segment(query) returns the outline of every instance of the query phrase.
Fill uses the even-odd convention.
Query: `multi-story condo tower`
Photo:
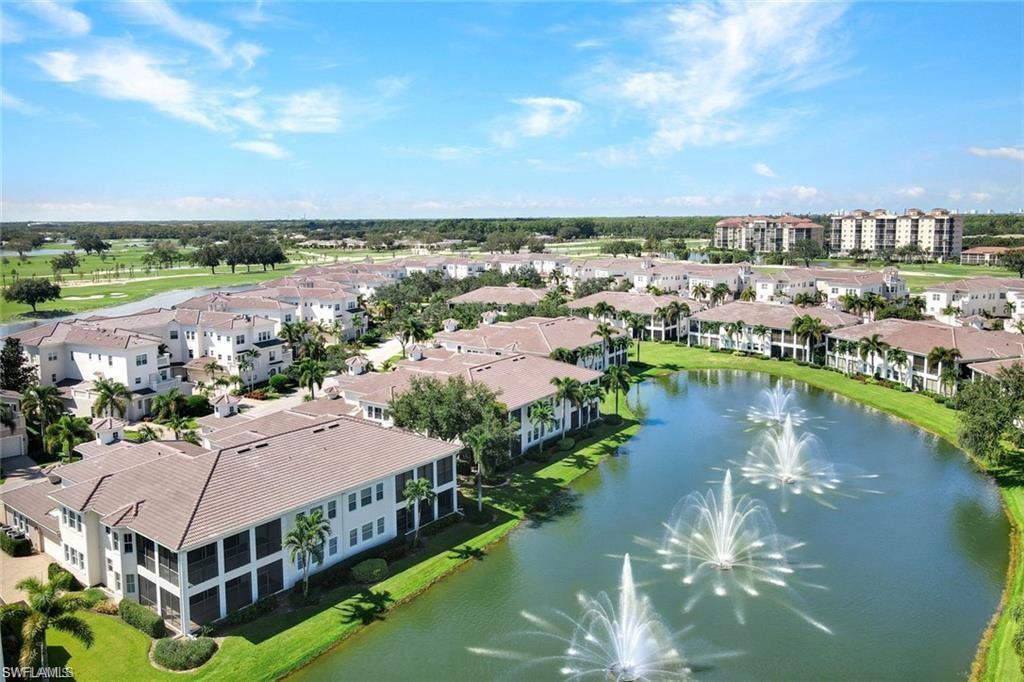
[[[943,260],[959,257],[962,246],[963,229],[961,216],[944,209],[936,209],[926,212],[916,209],[909,209],[902,215],[891,213],[884,209],[877,209],[873,211],[856,210],[849,214],[832,217],[827,241],[832,254],[845,255],[859,251],[871,253],[891,252],[903,246],[914,245],[918,246],[924,258]]]
[[[777,216],[754,216],[727,218],[716,223],[713,244],[718,248],[748,251],[752,250],[757,253],[788,252],[792,243],[808,239],[823,244],[824,227],[809,220],[790,215]]]

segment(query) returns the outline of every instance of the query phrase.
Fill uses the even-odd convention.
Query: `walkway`
[[[22,455],[4,458],[2,462],[3,476],[6,479],[0,489],[5,492],[22,486],[45,477],[37,464],[30,457]]]
[[[365,351],[366,357],[378,367],[385,361],[394,356],[401,353],[402,349],[401,345],[397,339],[389,339],[380,345]]]
[[[12,557],[0,551],[0,602],[7,604],[15,603],[24,599],[24,595],[21,591],[16,589],[15,585],[23,579],[34,576],[44,582],[48,579],[47,574],[49,564],[54,561],[49,555],[42,553],[35,554],[25,557]]]

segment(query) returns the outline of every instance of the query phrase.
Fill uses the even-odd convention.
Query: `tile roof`
[[[162,343],[160,337],[114,328],[100,328],[82,320],[74,320],[50,323],[12,334],[13,338],[18,338],[24,347],[43,347],[57,345],[66,343],[105,348],[122,349],[144,348]]]
[[[492,324],[482,324],[476,328],[449,332],[442,331],[435,334],[435,339],[442,342],[489,351],[517,352],[546,355],[561,347],[571,350],[600,343],[599,338],[593,335],[597,328],[597,322],[578,317],[557,318],[529,317],[512,322],[499,322]]]
[[[794,319],[806,315],[818,318],[826,325],[833,329],[855,325],[861,322],[861,318],[847,313],[821,307],[802,307],[772,303],[734,301],[693,314],[690,319],[726,323],[741,321],[749,325],[761,324],[774,329],[789,329]]]
[[[539,303],[549,293],[549,289],[536,289],[514,286],[484,286],[449,299],[447,303],[454,304],[480,303],[501,305],[534,304]]]
[[[978,372],[994,378],[999,378],[1000,370],[1016,365],[1024,365],[1024,357],[1014,357],[1004,359],[983,361],[970,363],[968,367]]]
[[[964,293],[998,291],[1024,290],[1024,279],[983,276],[982,277],[966,278],[946,283],[931,285],[925,289],[925,293],[942,291],[954,293]]]
[[[570,301],[566,305],[572,310],[578,310],[586,308],[592,308],[600,302],[604,302],[610,305],[617,311],[623,311],[646,315],[653,315],[655,310],[672,302],[684,303],[690,308],[691,314],[707,307],[705,303],[686,297],[667,294],[663,295],[656,295],[648,293],[621,292],[615,291],[603,291],[581,298]]]
[[[921,355],[927,355],[934,347],[957,348],[961,353],[963,362],[974,360],[994,359],[1024,356],[1024,335],[1000,331],[985,331],[969,327],[956,327],[929,320],[915,321],[896,319],[886,319],[849,328],[834,330],[830,335],[836,338],[848,340],[857,340],[879,334],[882,340],[892,346]]]

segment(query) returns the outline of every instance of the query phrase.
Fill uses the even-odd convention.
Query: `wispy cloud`
[[[26,115],[35,115],[42,112],[41,108],[26,101],[12,94],[5,89],[0,89],[0,107]]]
[[[337,132],[341,126],[341,111],[340,96],[336,91],[314,89],[289,95],[278,100],[278,108],[273,126],[276,129],[287,132],[324,133]]]
[[[21,10],[37,17],[68,36],[80,36],[88,34],[91,29],[91,22],[88,16],[74,8],[70,2],[58,2],[54,0],[30,0],[17,5]]]
[[[289,153],[282,147],[276,143],[270,140],[249,140],[232,143],[232,147],[261,155],[274,159],[285,159],[290,157]]]
[[[767,164],[760,162],[753,164],[753,171],[758,175],[769,178],[773,178],[777,176],[776,175],[772,168],[770,168]]]
[[[1006,158],[1020,161],[1024,161],[1024,147],[1005,146],[1001,147],[984,148],[982,147],[970,147],[968,151],[972,155],[980,157],[987,157]]]
[[[846,9],[843,3],[766,2],[759,3],[703,2],[659,11],[637,24],[640,39],[652,45],[652,55],[639,67],[602,67],[598,75],[605,93],[650,117],[655,129],[648,146],[653,153],[676,151],[691,145],[719,145],[769,137],[784,127],[786,112],[774,112],[758,105],[766,95],[792,92],[815,87],[836,78],[840,54],[835,48],[835,31]]]
[[[577,41],[578,42],[573,43],[573,47],[578,50],[596,49],[605,47],[607,43],[601,39],[591,38]]]
[[[11,17],[9,12],[4,12],[2,7],[0,7],[0,44],[10,44],[23,42],[25,39],[23,28],[19,22]]]
[[[498,129],[491,136],[498,145],[506,148],[515,146],[521,138],[536,138],[564,134],[577,124],[583,113],[583,104],[574,100],[554,97],[538,96],[513,100],[520,108],[519,112],[511,117],[506,117],[500,120]]]
[[[248,69],[253,66],[257,58],[266,53],[260,45],[242,41],[229,43],[230,31],[224,28],[205,21],[189,17],[179,12],[163,0],[146,0],[122,3],[118,6],[126,18],[142,24],[157,26],[166,32],[184,41],[202,48],[217,58],[222,64],[230,65],[240,61],[242,68]]]
[[[924,187],[918,186],[912,186],[897,190],[896,194],[900,196],[911,198],[919,198],[925,195],[927,191]]]
[[[441,145],[432,147],[422,148],[404,146],[395,148],[393,151],[398,154],[404,156],[429,158],[440,161],[463,161],[476,158],[488,151],[485,147],[462,145]]]

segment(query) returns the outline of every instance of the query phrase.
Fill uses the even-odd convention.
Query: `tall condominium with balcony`
[[[908,209],[906,213],[898,215],[879,208],[873,211],[856,210],[846,215],[832,217],[828,237],[828,242],[831,254],[842,255],[858,252],[878,253],[887,251],[891,252],[903,246],[917,245],[926,259],[943,260],[959,258],[962,249],[963,231],[962,216],[944,209],[937,208],[927,212],[916,209]]]
[[[753,216],[726,218],[716,223],[713,243],[716,248],[750,251],[757,253],[766,253],[787,252],[796,241],[811,240],[821,245],[824,239],[824,228],[811,220],[790,215],[777,216]]]

